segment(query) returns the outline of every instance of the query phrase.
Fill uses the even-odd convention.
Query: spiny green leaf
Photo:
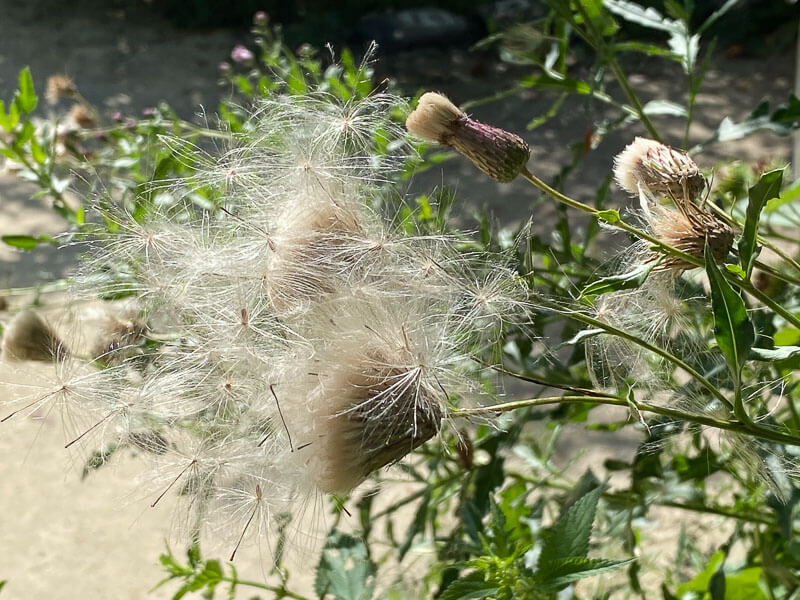
[[[333,531],[328,537],[317,567],[315,583],[315,590],[321,599],[330,594],[337,600],[367,600],[372,597],[374,590],[374,576],[376,572],[376,565],[369,557],[364,543],[360,540],[341,532]]]
[[[760,216],[763,209],[768,201],[779,196],[782,181],[783,169],[778,169],[762,174],[757,183],[748,190],[749,196],[743,233],[738,244],[740,263],[749,279],[755,259],[757,255],[756,248],[756,241]]]
[[[594,296],[621,290],[635,289],[641,286],[645,281],[655,266],[657,262],[651,262],[639,266],[632,271],[623,274],[606,277],[600,279],[587,285],[581,292],[581,297]]]
[[[705,264],[710,284],[712,309],[714,320],[714,333],[719,348],[725,357],[732,375],[738,380],[741,368],[746,361],[755,340],[754,328],[748,316],[744,302],[742,298],[725,279],[715,262],[707,241],[705,251]]]
[[[15,97],[15,101],[21,113],[26,114],[32,112],[36,107],[38,101],[35,93],[33,81],[29,67],[25,67],[19,74],[19,88]]]

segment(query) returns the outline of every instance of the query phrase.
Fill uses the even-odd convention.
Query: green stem
[[[623,90],[624,94],[635,110],[637,115],[647,129],[650,136],[657,141],[661,141],[660,135],[645,111],[641,102],[631,86],[626,75],[606,43],[602,33],[597,30],[591,17],[586,11],[581,2],[576,2],[575,5],[581,14],[585,25],[588,30],[583,37],[592,45],[595,50],[611,69]],[[578,30],[577,23],[573,22],[573,26]]]
[[[646,232],[628,224],[619,218],[618,213],[614,212],[612,217],[607,211],[601,211],[565,195],[551,187],[524,168],[520,174],[531,183],[564,204],[587,213],[608,224],[626,231],[639,238],[651,242],[658,250],[664,254],[675,257],[701,268],[705,267],[702,260],[662,242]],[[800,319],[794,315],[756,288],[749,280],[745,280],[725,269],[720,270],[728,282],[743,290],[773,310],[794,326],[800,329]]]
[[[680,368],[696,380],[721,402],[729,408],[733,408],[733,404],[705,377],[687,363],[667,350],[650,343],[626,331],[613,326],[605,322],[576,311],[566,311],[551,302],[539,299],[544,304],[549,308],[574,320],[602,329],[607,332],[627,340],[652,352]]]
[[[635,405],[638,410],[666,416],[715,428],[753,436],[775,442],[796,446],[800,446],[800,438],[767,429],[761,428],[757,431],[751,430],[738,421],[721,419],[705,415],[699,415],[685,412],[680,410],[637,401]],[[449,414],[453,417],[488,416],[507,412],[521,408],[556,404],[579,403],[589,403],[619,406],[630,408],[630,403],[627,399],[591,396],[555,396],[512,401],[491,406],[457,409],[451,410]]]
[[[261,589],[272,592],[278,595],[279,598],[291,598],[295,600],[309,600],[309,598],[305,596],[289,591],[282,586],[274,586],[259,582],[250,580],[244,580],[228,576],[222,576],[220,580],[239,586],[239,585]]]

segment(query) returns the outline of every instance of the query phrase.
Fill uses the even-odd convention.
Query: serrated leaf
[[[681,33],[684,29],[683,25],[679,22],[669,18],[665,17],[654,8],[650,7],[646,8],[635,3],[625,0],[604,0],[604,6],[611,12],[629,21],[648,28],[673,33]]]
[[[738,249],[741,265],[749,279],[757,255],[756,248],[756,242],[758,231],[758,226],[761,213],[768,201],[779,196],[782,182],[783,169],[776,169],[761,175],[758,182],[748,190],[748,202],[743,232],[738,244]]]
[[[749,355],[755,339],[754,328],[748,316],[743,299],[724,278],[713,258],[712,253],[706,241],[705,253],[705,265],[710,284],[712,309],[714,320],[714,332],[718,347],[725,357],[733,377],[738,380],[741,368]]]
[[[360,540],[344,533],[333,531],[328,537],[317,567],[314,589],[321,599],[330,594],[337,600],[369,600],[373,595],[375,583],[374,578],[376,571],[376,565],[369,557],[364,543]]]
[[[497,593],[499,588],[486,581],[482,573],[473,573],[465,577],[455,581],[449,585],[443,593],[439,596],[439,600],[472,600],[485,598],[493,595]]]
[[[547,578],[541,578],[537,570],[537,583],[543,588],[557,589],[584,578],[594,576],[620,568],[631,563],[634,559],[621,560],[599,559],[594,559],[583,557],[570,557],[546,562],[542,567],[542,573],[547,573]]]
[[[10,246],[27,251],[32,250],[41,243],[56,245],[57,241],[52,236],[44,235],[35,236],[25,235],[5,235],[0,237],[1,241]]]
[[[15,97],[15,101],[21,113],[26,114],[32,112],[36,107],[38,101],[35,92],[33,81],[29,67],[25,66],[19,74],[19,88]]]
[[[543,535],[544,540],[539,560],[540,568],[544,564],[551,564],[560,559],[580,557],[585,557],[588,552],[591,532],[599,498],[602,492],[602,487],[595,487],[577,500],[562,513],[559,518]]]
[[[600,279],[587,285],[581,292],[581,297],[594,296],[621,290],[635,289],[639,287],[644,283],[656,264],[656,262],[651,262],[639,266],[632,271],[623,274],[606,277]]]

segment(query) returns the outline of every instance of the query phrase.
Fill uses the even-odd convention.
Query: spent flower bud
[[[530,149],[527,143],[517,135],[499,128],[484,124],[469,117],[444,96],[434,92],[427,92],[420,98],[417,108],[407,117],[406,126],[409,132],[425,140],[451,147],[468,158],[476,166],[491,177],[501,182],[510,182],[524,169],[530,156]]]
[[[48,103],[55,105],[60,98],[75,98],[78,92],[77,87],[73,80],[68,76],[64,74],[59,74],[48,77],[45,95]]]
[[[654,195],[666,195],[673,198],[695,199],[704,189],[706,181],[695,162],[686,154],[654,140],[638,137],[615,158],[614,176],[618,184],[630,194],[638,196],[641,185]]]
[[[3,353],[9,360],[26,361],[52,361],[63,347],[63,343],[49,324],[36,312],[26,310],[16,315],[6,327],[3,335],[2,344]]]

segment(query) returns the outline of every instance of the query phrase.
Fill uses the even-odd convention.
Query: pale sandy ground
[[[169,591],[148,592],[164,573],[156,562],[170,528],[171,512],[166,504],[152,511],[130,488],[137,473],[137,462],[127,457],[80,482],[81,461],[64,451],[64,433],[57,415],[42,418],[11,420],[0,426],[0,579],[10,580],[0,598],[14,600],[69,600],[170,598]],[[119,11],[77,3],[74,12],[65,6],[26,5],[0,0],[0,97],[8,99],[20,66],[30,64],[40,90],[46,75],[66,69],[75,77],[84,95],[101,106],[135,113],[165,97],[187,117],[201,104],[213,107],[219,92],[215,68],[234,42],[246,40],[240,32],[177,32],[167,24],[137,13],[124,22]],[[765,96],[776,102],[786,99],[792,84],[793,55],[786,53],[765,61],[717,59],[698,101],[698,125],[693,138],[705,138],[725,114],[740,120]],[[492,93],[503,81],[501,73],[479,78],[469,75],[469,54],[439,55],[419,54],[388,58],[381,70],[398,73],[401,84],[412,91],[420,85],[446,91],[459,101]],[[499,187],[478,174],[460,158],[426,174],[414,187],[421,190],[443,182],[458,187],[464,214],[486,202],[504,223],[527,219],[528,191],[521,182]],[[64,228],[42,200],[29,199],[30,188],[8,175],[0,177],[0,233],[58,233]],[[75,262],[74,252],[50,249],[24,254],[0,246],[0,286],[30,285],[63,276]],[[545,177],[553,175],[568,154],[567,143],[581,136],[589,120],[576,105],[553,122],[526,136],[534,147],[532,168]],[[585,451],[581,465],[600,465],[605,457],[630,459],[639,434],[591,434],[575,429],[560,447],[560,461]],[[698,159],[705,167],[732,155],[748,161],[789,158],[789,140],[764,133],[739,143],[722,144]],[[634,133],[612,135],[585,163],[567,190],[586,199],[610,167],[612,158]],[[476,115],[521,132],[530,116],[547,104],[540,98],[529,95],[474,110]],[[668,95],[681,88],[677,71],[651,73],[634,71],[632,82],[648,96]],[[237,567],[246,578],[262,579],[264,566],[257,550],[237,556]],[[0,380],[33,382],[43,373],[14,372],[5,364],[0,369]],[[655,523],[651,526],[654,536],[676,538],[679,528]],[[307,590],[312,573],[308,561],[295,570],[304,575],[301,587]],[[225,556],[226,548],[208,549],[210,556]],[[536,220],[544,230],[548,217],[539,213]],[[669,543],[664,551],[673,555],[675,543]],[[676,136],[678,123],[667,125]],[[715,524],[706,518],[703,527]]]

